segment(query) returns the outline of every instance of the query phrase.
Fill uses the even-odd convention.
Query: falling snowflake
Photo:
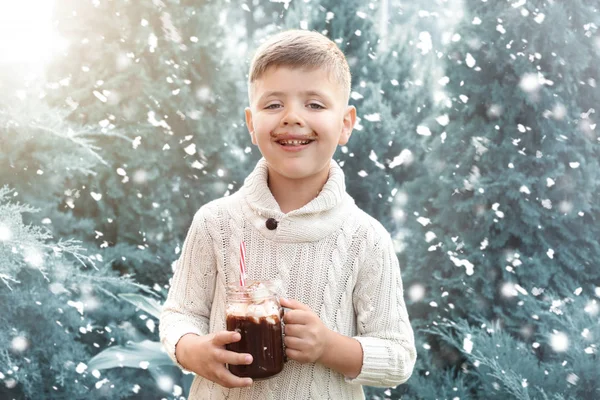
[[[469,53],[467,53],[465,61],[467,65],[469,68],[473,68],[475,66],[476,62],[476,61],[473,56]]]
[[[24,255],[24,261],[33,267],[37,268],[41,268],[44,262],[44,254],[37,249],[33,248],[29,248],[25,250]]]
[[[21,336],[16,336],[11,342],[11,346],[13,350],[17,352],[21,352],[25,351],[29,347],[29,343],[27,339],[25,337]]]
[[[437,237],[435,233],[431,231],[427,231],[425,235],[425,240],[428,244],[429,243],[435,239]]]
[[[173,385],[173,395],[177,397],[182,395],[183,393],[183,388],[181,386],[177,385]]]
[[[547,209],[552,209],[552,203],[550,199],[545,199],[541,201],[542,206]]]
[[[151,331],[149,332],[154,332],[155,330],[155,323],[152,319],[148,319],[150,320],[146,321],[146,327]]]
[[[431,34],[427,31],[423,31],[419,33],[419,41],[416,46],[417,48],[421,50],[421,54],[424,55],[430,52],[432,48],[433,47],[432,42]]]
[[[542,13],[538,13],[538,14],[534,19],[535,22],[539,24],[541,24],[545,19],[545,15]]]
[[[7,225],[0,225],[0,241],[8,242],[13,236],[12,232]]]
[[[471,335],[469,334],[467,334],[465,338],[463,340],[463,349],[467,354],[471,354],[472,352],[473,346],[473,342],[471,339]]]
[[[409,165],[414,161],[414,157],[411,151],[407,149],[403,149],[399,155],[395,157],[389,165],[389,168],[394,168],[398,166],[403,164],[405,165]]]
[[[465,267],[466,273],[469,277],[470,276],[474,274],[474,266],[470,261],[465,259],[463,260],[457,258],[453,256],[450,256],[450,260],[458,267],[463,266]]]
[[[448,117],[447,113],[436,118],[436,122],[442,126],[447,126],[449,122],[449,115]]]
[[[431,222],[432,221],[428,218],[422,217],[418,217],[417,220],[421,225],[426,226],[430,224]]]
[[[523,75],[520,81],[519,86],[522,90],[528,93],[532,93],[536,92],[540,89],[541,85],[537,74],[533,73],[528,73]]]
[[[96,389],[100,389],[103,385],[109,382],[109,380],[105,378],[103,380],[96,382],[95,387]]]
[[[86,364],[80,362],[75,369],[77,373],[82,374],[88,368]]]
[[[518,292],[516,289],[514,284],[509,282],[505,282],[501,288],[501,292],[503,296],[509,298],[518,296]]]
[[[554,351],[559,352],[563,352],[567,350],[569,346],[569,341],[568,336],[564,333],[559,331],[556,331],[551,335],[550,340],[550,345]]]
[[[158,377],[157,383],[160,389],[166,392],[172,391],[171,390],[173,386],[173,381],[171,377],[165,375]]]
[[[485,250],[489,244],[488,238],[483,238],[485,239],[481,242],[480,246],[480,250]]]
[[[588,302],[584,309],[584,311],[592,316],[593,316],[597,315],[600,309],[596,300],[592,300]]]
[[[528,187],[523,185],[519,190],[521,193],[530,194],[531,194],[531,193]]]
[[[417,134],[424,136],[431,136],[432,133],[431,132],[429,128],[425,126],[420,125],[416,127]]]
[[[133,149],[137,149],[141,143],[141,136],[136,136],[134,140],[132,141],[132,145]]]
[[[192,155],[196,154],[196,145],[192,143],[193,144],[191,144],[184,148],[184,150],[188,155]]]
[[[94,90],[93,92],[94,96],[100,100],[101,102],[106,103],[108,99],[107,98],[104,94]]]
[[[374,114],[369,114],[364,116],[364,119],[370,122],[376,122],[381,121],[381,117],[379,113],[372,113]]]
[[[93,192],[90,192],[91,197],[96,201],[98,201],[102,199],[102,194]]]
[[[150,33],[150,34],[148,37],[148,41],[149,51],[152,53],[154,53],[158,43],[158,39],[156,35],[154,33]]]
[[[425,294],[425,288],[423,285],[419,284],[412,284],[408,291],[408,295],[411,300],[411,301],[416,302],[420,301],[424,298]]]

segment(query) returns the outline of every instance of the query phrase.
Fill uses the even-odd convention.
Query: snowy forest
[[[57,0],[5,2],[0,9],[0,399],[186,399],[192,376],[173,365],[158,341],[158,318],[182,244],[196,210],[209,201],[237,191],[260,157],[246,130],[243,111],[247,104],[247,73],[253,52],[269,34],[292,28],[318,31],[333,39],[347,56],[353,77],[350,104],[357,107],[359,117],[351,140],[334,155],[345,171],[348,191],[358,205],[386,227],[394,239],[404,284],[404,294],[415,335],[419,359],[409,382],[394,388],[364,387],[366,399],[499,399],[590,400],[600,398],[600,108],[600,2],[596,0],[147,0]]]

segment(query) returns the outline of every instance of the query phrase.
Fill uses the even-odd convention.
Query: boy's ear
[[[343,145],[347,144],[351,135],[352,131],[356,121],[356,108],[353,106],[348,106],[344,115],[342,131],[340,136],[338,144]]]
[[[255,136],[254,130],[252,116],[252,112],[250,108],[246,106],[245,111],[245,117],[246,123],[249,133],[251,137],[251,140],[254,145],[257,145],[256,134]]]

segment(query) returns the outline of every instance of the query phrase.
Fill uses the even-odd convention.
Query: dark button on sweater
[[[266,220],[266,227],[270,230],[274,230],[277,228],[278,224],[277,220],[274,219],[274,218],[270,218]]]

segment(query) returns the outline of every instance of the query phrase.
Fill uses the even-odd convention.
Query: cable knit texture
[[[345,190],[344,174],[338,164],[332,161],[328,180],[316,198],[300,209],[284,214],[267,186],[267,163],[263,158],[246,180],[242,188],[232,195],[206,204],[196,213],[175,268],[170,290],[160,320],[160,338],[169,356],[176,362],[175,347],[180,338],[187,333],[202,335],[225,329],[225,285],[239,281],[239,245],[243,239],[246,243],[248,280],[282,280],[286,297],[308,304],[329,329],[358,340],[363,348],[363,365],[360,375],[352,380],[320,364],[303,364],[290,360],[279,375],[267,380],[255,381],[250,388],[227,389],[201,377],[194,377],[189,399],[301,400],[306,399],[365,399],[361,385],[394,386],[406,381],[411,375],[416,357],[413,334],[405,306],[400,270],[390,236],[380,223],[359,209]],[[276,230],[266,229],[265,222],[270,217],[279,221]]]

